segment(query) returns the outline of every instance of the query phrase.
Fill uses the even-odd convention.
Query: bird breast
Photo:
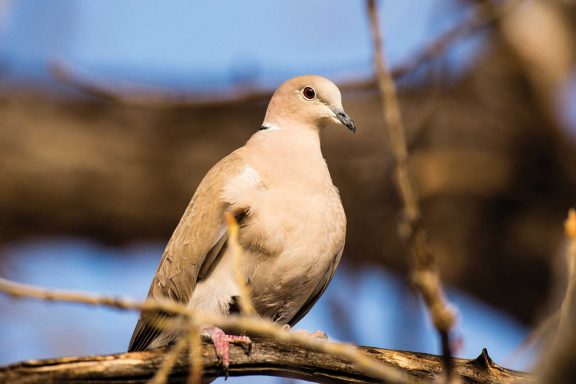
[[[296,164],[291,164],[289,171],[280,179],[271,168],[263,167],[259,169],[248,165],[225,187],[223,197],[233,211],[245,210],[246,214],[241,224],[240,241],[244,251],[242,257],[243,274],[251,288],[255,307],[260,314],[282,323],[288,322],[307,301],[318,286],[324,285],[332,274],[336,258],[340,255],[344,244],[346,220],[338,192],[333,185],[326,167],[310,173]]]
[[[241,240],[245,249],[243,262],[244,272],[251,287],[256,309],[261,315],[272,318],[281,323],[288,322],[307,301],[318,286],[324,285],[331,276],[334,266],[335,260],[340,254],[344,244],[345,230],[345,216],[338,196],[333,193],[315,192],[301,196],[283,197],[281,206],[270,207],[262,206],[255,208],[252,214],[254,220],[249,219],[241,231]]]

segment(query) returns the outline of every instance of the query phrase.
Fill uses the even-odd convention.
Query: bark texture
[[[51,383],[144,383],[152,377],[164,361],[165,349],[150,351],[97,356],[56,358],[45,360],[27,361],[0,368],[0,382],[16,384]],[[341,357],[315,352],[299,346],[282,344],[276,341],[255,339],[252,350],[248,354],[242,347],[231,346],[231,363],[229,376],[266,375],[301,379],[322,383],[373,383],[379,381],[367,376]],[[413,379],[417,382],[431,383],[443,372],[442,357],[428,354],[390,350],[368,347],[357,347],[371,357],[391,365],[405,372],[408,379]],[[533,381],[529,374],[503,368],[494,363],[484,349],[475,360],[455,359],[455,370],[462,378],[464,383],[528,383]],[[219,377],[224,375],[212,346],[205,343],[202,350],[205,377]],[[186,383],[189,365],[189,353],[184,353],[179,358],[168,379],[168,383]]]

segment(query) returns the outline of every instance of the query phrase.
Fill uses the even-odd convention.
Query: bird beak
[[[334,113],[337,120],[339,121],[355,134],[356,131],[356,126],[354,122],[348,115],[344,110],[338,107],[331,107],[331,109]]]

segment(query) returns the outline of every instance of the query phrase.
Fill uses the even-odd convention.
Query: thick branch
[[[385,382],[406,383],[404,375],[393,367],[380,363],[361,353],[353,346],[328,342],[324,340],[309,337],[300,333],[289,332],[283,327],[266,319],[247,316],[219,316],[214,314],[193,310],[182,304],[166,301],[148,300],[144,302],[100,296],[83,294],[75,292],[53,290],[21,284],[0,278],[0,291],[15,298],[33,298],[48,301],[56,301],[78,303],[97,306],[106,306],[126,310],[161,311],[182,316],[189,319],[194,323],[210,324],[226,329],[239,329],[244,330],[251,335],[274,338],[281,341],[286,345],[300,345],[333,357],[344,358],[366,373],[379,378]]]
[[[0,369],[0,382],[16,384],[53,383],[101,383],[120,382],[143,383],[150,379],[161,366],[164,359],[165,349],[151,351],[99,356],[73,357],[22,362]],[[295,378],[324,383],[341,383],[382,382],[367,375],[343,358],[318,352],[299,346],[285,344],[275,341],[256,339],[249,354],[239,346],[231,346],[231,364],[229,372],[230,376],[266,375]],[[365,347],[357,347],[373,358],[397,367],[418,382],[431,383],[442,371],[441,357],[432,355]],[[485,350],[478,358],[473,360],[457,359],[455,369],[467,383],[525,383],[533,381],[529,374],[506,369],[494,364]],[[205,377],[218,377],[224,375],[212,346],[204,343],[202,351]],[[189,359],[187,353],[183,353],[178,359],[169,378],[169,383],[185,383],[188,375]]]

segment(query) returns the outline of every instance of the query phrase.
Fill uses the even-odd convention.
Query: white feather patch
[[[237,285],[232,261],[228,251],[216,265],[212,273],[204,280],[198,282],[188,304],[190,308],[211,313],[222,314],[226,314],[230,305],[232,297],[240,295],[240,290]]]
[[[225,201],[231,204],[237,203],[246,198],[246,194],[254,191],[258,189],[262,189],[264,185],[257,171],[250,166],[246,166],[240,174],[232,178],[226,185],[223,191],[222,196]]]
[[[262,126],[266,128],[264,131],[276,131],[281,129],[280,127],[274,124],[266,122],[263,122]]]

